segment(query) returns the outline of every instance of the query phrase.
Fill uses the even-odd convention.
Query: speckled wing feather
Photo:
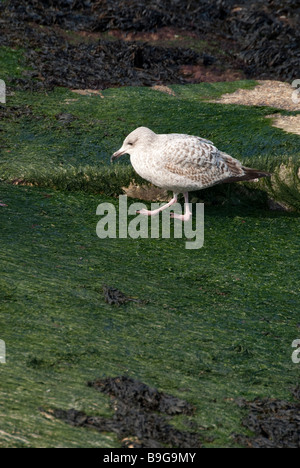
[[[244,174],[241,163],[237,160],[217,149],[212,142],[203,139],[199,137],[189,136],[178,136],[178,138],[172,138],[165,146],[163,153],[164,167],[169,171],[199,184],[199,186],[209,186],[231,177],[238,177]]]

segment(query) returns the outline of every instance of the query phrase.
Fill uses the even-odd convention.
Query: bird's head
[[[136,152],[143,151],[143,147],[144,147],[151,143],[156,134],[148,128],[144,127],[139,127],[129,134],[125,139],[121,148],[113,154],[111,158],[111,163],[118,159],[124,154],[132,155]]]

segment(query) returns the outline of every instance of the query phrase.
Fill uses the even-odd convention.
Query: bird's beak
[[[114,153],[111,157],[111,163],[115,161],[120,158],[124,153],[125,155],[125,151],[122,150],[118,150],[118,151]]]

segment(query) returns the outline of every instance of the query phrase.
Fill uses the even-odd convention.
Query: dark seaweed
[[[101,379],[92,382],[88,382],[88,386],[92,387],[112,397],[112,406],[115,413],[111,419],[95,416],[90,416],[74,409],[66,410],[58,409],[46,410],[47,413],[74,426],[80,427],[93,428],[101,432],[114,432],[122,442],[122,446],[128,448],[158,448],[162,447],[181,448],[201,448],[199,434],[180,430],[169,424],[168,419],[160,413],[169,415],[182,414],[192,414],[194,409],[189,403],[150,387],[143,383],[125,376]]]
[[[193,31],[208,42],[213,38],[215,42],[227,39],[232,45],[231,54],[248,77],[291,80],[299,78],[300,68],[300,9],[298,1],[262,0],[221,0],[183,1],[157,0],[147,3],[136,0],[101,0],[95,1],[73,0],[10,0],[0,7],[0,43],[13,46],[20,45],[27,49],[27,59],[41,81],[43,87],[62,86],[77,88],[103,88],[111,86],[138,85],[152,85],[156,83],[185,83],[184,77],[180,73],[180,66],[200,64],[210,65],[214,59],[207,60],[207,54],[199,54],[190,49],[157,47],[149,44],[121,40],[116,42],[101,40],[95,44],[82,43],[74,45],[65,37],[61,37],[52,27],[57,26],[64,30],[79,30],[99,32],[115,29],[125,31],[154,31],[166,26],[181,28],[186,31]],[[26,88],[33,79],[19,79],[19,85]],[[45,32],[35,25],[44,25],[51,28]]]
[[[103,289],[104,297],[106,302],[110,305],[115,305],[120,306],[129,302],[133,302],[142,303],[144,302],[127,296],[119,290],[115,288],[105,285],[104,284]]]
[[[235,436],[236,441],[242,445],[254,448],[300,448],[300,403],[299,399],[300,393],[299,386],[293,392],[294,397],[298,399],[298,402],[290,402],[268,398],[262,399],[257,398],[253,401],[249,401],[241,400],[240,406],[249,409],[249,414],[243,421],[243,425],[255,434],[253,437],[238,435]]]

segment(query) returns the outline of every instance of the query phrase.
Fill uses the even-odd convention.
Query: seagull
[[[138,127],[125,138],[121,148],[112,155],[111,162],[117,160],[124,154],[129,154],[132,166],[140,176],[154,185],[174,193],[170,202],[155,210],[151,211],[143,209],[137,213],[144,215],[153,216],[176,203],[180,193],[184,194],[185,204],[185,211],[183,215],[172,213],[170,217],[184,221],[189,221],[192,215],[189,205],[189,192],[195,191],[222,183],[253,180],[263,177],[268,177],[272,174],[243,166],[241,162],[224,152],[217,149],[211,141],[197,136],[173,133],[169,134],[157,134],[146,127]]]

